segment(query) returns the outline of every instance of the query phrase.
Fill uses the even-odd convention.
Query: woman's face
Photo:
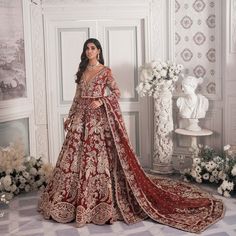
[[[100,52],[100,51],[96,46],[94,43],[88,43],[87,46],[86,51],[86,55],[89,60],[92,60],[97,58],[97,56]]]

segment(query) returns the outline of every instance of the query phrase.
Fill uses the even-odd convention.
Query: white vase
[[[172,162],[173,146],[172,135],[173,127],[172,104],[172,88],[167,86],[160,91],[158,98],[154,98],[154,152],[152,172],[163,174],[168,174],[173,173]]]

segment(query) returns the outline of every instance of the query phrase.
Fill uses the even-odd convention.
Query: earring
[[[97,57],[98,62],[100,58],[100,54],[98,52]]]

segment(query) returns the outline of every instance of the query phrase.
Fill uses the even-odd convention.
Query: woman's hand
[[[72,119],[68,118],[64,121],[64,130],[68,130],[71,124],[71,120]]]
[[[95,109],[99,107],[103,104],[102,100],[98,99],[99,100],[96,100],[90,103],[89,107],[87,108],[91,109]]]

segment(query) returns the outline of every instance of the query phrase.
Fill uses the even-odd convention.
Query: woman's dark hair
[[[86,40],[83,47],[83,51],[81,55],[81,62],[80,62],[78,70],[76,74],[77,79],[74,81],[79,84],[79,83],[84,72],[85,71],[89,61],[86,55],[87,44],[92,43],[98,48],[96,49],[100,49],[99,58],[99,64],[100,62],[103,66],[104,65],[104,61],[102,49],[100,42],[96,39],[94,38],[90,38]]]

